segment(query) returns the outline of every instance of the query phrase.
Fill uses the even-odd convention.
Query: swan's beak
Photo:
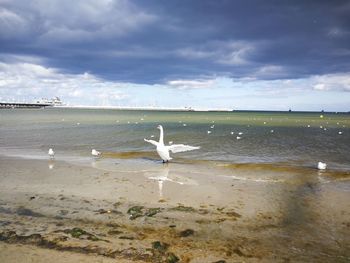
[[[162,127],[159,125],[158,124],[157,129],[160,129]]]

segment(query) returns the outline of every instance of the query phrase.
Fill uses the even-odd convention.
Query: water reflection
[[[54,163],[55,164],[54,160],[49,160],[48,165],[48,167],[51,171],[54,167]]]
[[[164,195],[163,194],[163,189],[165,182],[175,183],[179,185],[198,185],[198,182],[192,179],[185,176],[181,175],[177,172],[176,172],[175,168],[170,165],[172,164],[166,163],[159,167],[159,169],[155,171],[150,172],[146,172],[145,175],[148,179],[158,182],[158,186],[159,198],[162,199]]]

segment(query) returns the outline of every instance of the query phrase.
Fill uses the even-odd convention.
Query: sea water
[[[315,167],[319,161],[326,162],[330,169],[350,171],[350,114],[331,113],[265,112],[204,112],[97,109],[47,108],[43,109],[5,109],[0,111],[0,154],[46,158],[48,149],[53,148],[58,156],[81,158],[90,157],[92,148],[105,153],[126,153],[135,158],[147,158],[148,153],[155,150],[153,145],[147,143],[142,139],[146,138],[155,140],[159,140],[159,130],[155,128],[160,124],[164,127],[165,137],[165,143],[180,143],[202,147],[198,150],[171,155],[178,162],[189,160],[202,161],[212,161],[233,164],[277,164],[281,163],[297,167]]]

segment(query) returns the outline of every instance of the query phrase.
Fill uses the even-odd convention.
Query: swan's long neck
[[[163,128],[161,125],[160,129],[160,133],[159,142],[161,145],[164,145],[164,139]]]

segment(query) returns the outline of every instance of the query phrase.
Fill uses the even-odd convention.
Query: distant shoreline
[[[160,111],[183,112],[238,112],[247,113],[251,112],[270,113],[308,113],[331,114],[350,114],[350,111],[322,111],[324,110],[316,111],[291,110],[263,110],[259,109],[253,110],[240,110],[228,109],[222,108],[224,109],[210,109],[194,108],[188,107],[190,108],[180,108],[146,107],[134,107],[112,106],[90,106],[78,105],[74,106],[68,105],[61,106],[43,105],[37,105],[32,103],[28,104],[27,108],[24,102],[20,107],[0,107],[0,109],[29,109],[52,108],[59,109],[57,108],[66,109],[90,109],[113,110],[125,110],[136,111],[140,110],[145,111]],[[36,105],[36,107],[33,106]]]

